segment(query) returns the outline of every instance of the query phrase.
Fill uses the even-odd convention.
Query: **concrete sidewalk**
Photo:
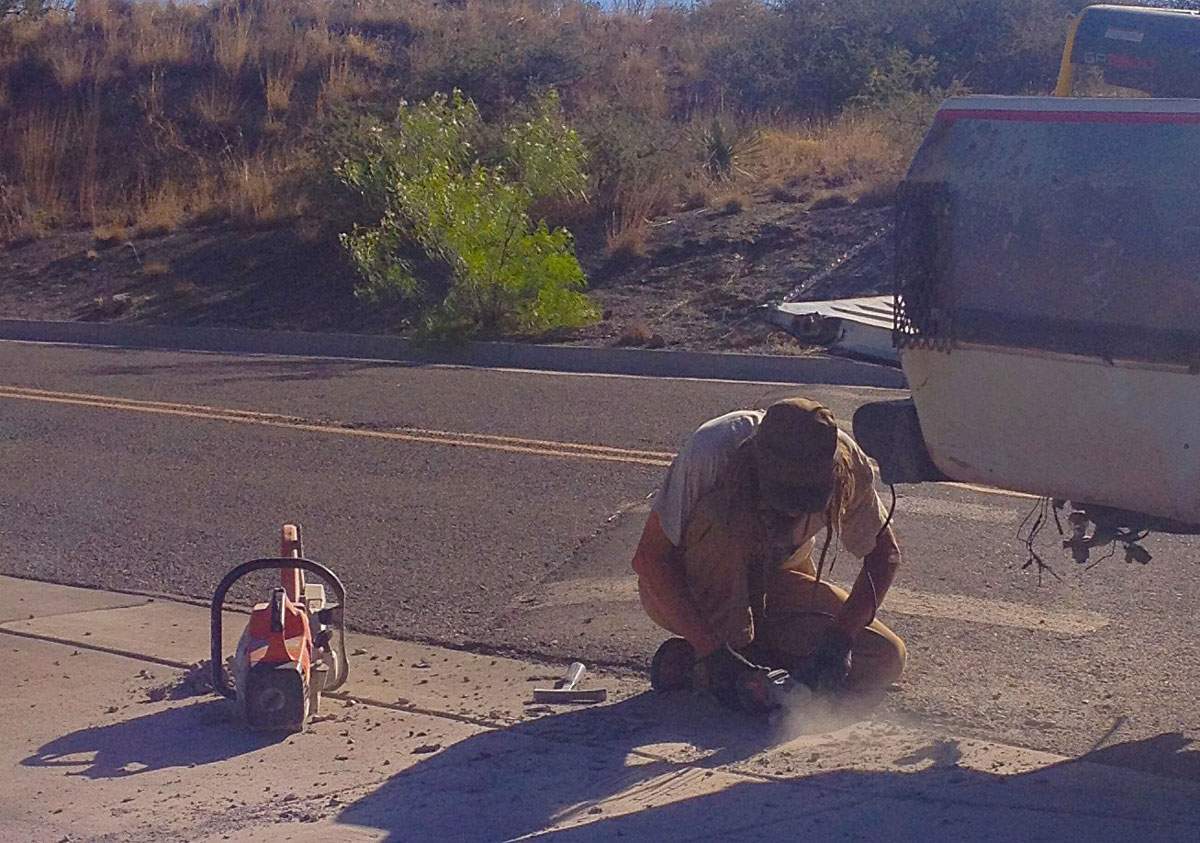
[[[226,700],[193,693],[187,667],[208,656],[207,609],[188,604],[0,577],[0,703],[7,715],[0,730],[0,841],[168,840],[425,841],[578,840],[754,840],[758,843],[804,839],[977,840],[1194,840],[1200,838],[1200,770],[1171,738],[1108,747],[1077,760],[948,734],[934,726],[858,720],[831,713],[772,728],[733,718],[691,695],[652,695],[640,679],[610,675],[590,676],[610,690],[610,702],[600,707],[529,706],[531,687],[550,683],[563,668],[364,636],[351,636],[351,678],[306,733],[282,738],[252,734],[238,722]],[[232,645],[245,621],[231,616],[225,626]]]

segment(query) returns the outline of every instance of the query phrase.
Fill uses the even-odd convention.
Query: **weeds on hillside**
[[[789,133],[802,124],[828,126],[847,104],[861,112],[964,80],[977,90],[1015,92],[1050,85],[1068,16],[1083,0],[962,0],[946,15],[943,0],[841,0],[831,3],[711,0],[690,6],[637,1],[607,12],[581,0],[404,0],[269,0],[165,5],[155,0],[26,0],[3,6],[0,29],[0,173],[22,196],[20,230],[115,221],[149,230],[191,219],[254,218],[272,222],[300,213],[297,188],[311,147],[345,106],[377,115],[391,114],[400,98],[418,100],[459,87],[492,122],[542,88],[562,90],[564,110],[591,153],[592,207],[614,236],[707,191],[703,183],[757,172],[766,153],[738,147],[743,131]],[[861,143],[868,117],[846,130]],[[276,184],[270,192],[251,184],[261,176]]]
[[[425,302],[425,331],[437,336],[489,333],[536,333],[581,326],[597,318],[596,310],[582,292],[587,281],[575,257],[570,233],[530,219],[529,212],[536,199],[563,196],[582,198],[586,189],[585,152],[576,134],[564,122],[556,93],[540,97],[527,117],[501,127],[494,149],[478,152],[473,142],[487,132],[475,104],[456,91],[452,97],[438,94],[410,108],[402,108],[393,125],[368,125],[356,151],[339,164],[338,175],[380,213],[377,224],[359,226],[341,238],[365,278],[364,292],[375,295],[394,293]],[[414,241],[431,258],[449,267],[451,279],[446,291],[432,296],[415,270],[410,244]]]
[[[230,220],[241,225],[271,224],[300,212],[299,186],[313,128],[327,104],[366,93],[361,81],[371,73],[369,55],[352,31],[334,32],[325,0],[296,4],[270,0],[250,6],[229,2],[209,6],[82,0],[71,9],[45,9],[0,20],[0,172],[25,195],[32,218],[17,228],[39,230],[62,224],[118,224],[142,231],[166,231],[188,221]]]

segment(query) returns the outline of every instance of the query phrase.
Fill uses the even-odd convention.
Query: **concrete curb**
[[[0,319],[0,339],[8,340],[149,349],[384,360],[423,365],[433,364],[615,375],[782,382],[892,388],[907,388],[903,373],[891,367],[826,356],[785,356],[557,346],[494,342],[468,342],[456,345],[421,345],[398,337],[340,333],[315,333],[224,328],[194,328],[106,323]]]

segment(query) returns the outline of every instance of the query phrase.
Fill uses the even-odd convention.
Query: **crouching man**
[[[671,465],[656,496],[633,559],[643,606],[653,621],[691,644],[675,639],[660,649],[653,673],[657,687],[678,687],[693,680],[729,707],[759,713],[771,706],[766,691],[769,668],[786,669],[793,678],[820,692],[867,692],[885,687],[901,675],[907,658],[904,641],[874,617],[900,563],[900,552],[875,489],[873,468],[852,438],[838,429],[832,412],[815,401],[795,397],[774,404],[765,411],[736,411],[706,422],[688,440]],[[846,551],[864,561],[850,593],[823,580],[835,534]],[[682,648],[685,669],[677,669]]]

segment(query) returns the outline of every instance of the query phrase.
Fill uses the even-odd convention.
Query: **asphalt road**
[[[307,555],[335,567],[350,589],[349,621],[358,629],[475,648],[496,648],[643,668],[661,635],[638,608],[629,561],[651,492],[676,446],[707,417],[799,392],[822,399],[843,419],[866,399],[895,397],[885,390],[569,375],[336,361],[0,344],[0,573],[54,581],[206,598],[226,568],[246,559],[275,553],[279,524],[303,523]],[[1200,660],[1191,625],[1200,587],[1191,575],[1200,540],[1155,536],[1148,543],[1156,558],[1145,568],[1112,559],[1085,573],[1059,554],[1052,526],[1039,545],[1062,580],[1020,570],[1025,554],[1014,536],[1033,500],[942,485],[900,487],[895,524],[905,553],[904,569],[881,614],[910,644],[910,669],[884,704],[894,718],[937,723],[1016,744],[1070,753],[1135,740],[1121,762],[1200,778],[1200,764],[1174,751],[1196,731]],[[857,561],[842,556],[833,578],[851,580]]]

